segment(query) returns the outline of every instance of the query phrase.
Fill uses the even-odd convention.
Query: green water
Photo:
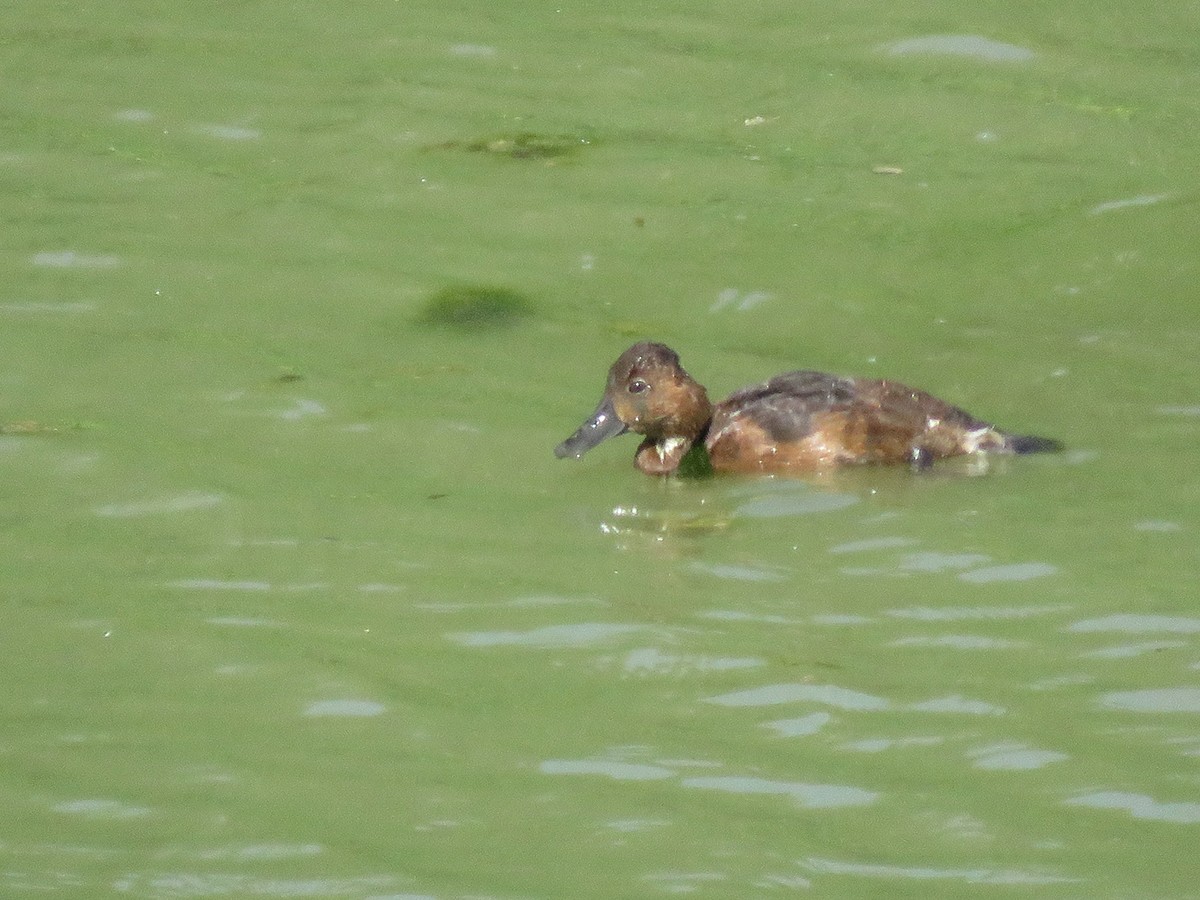
[[[140,3],[6,4],[0,36],[0,203],[0,588],[5,614],[0,744],[0,894],[6,896],[261,897],[1049,896],[1194,897],[1200,872],[1200,614],[1196,613],[1200,327],[1197,126],[1200,121],[1200,25],[1194,7],[815,4]],[[564,462],[550,453],[597,402],[607,366],[635,338],[667,340],[714,395],[797,366],[902,378],[1012,429],[1061,438],[1066,454],[1005,461],[982,475],[954,462],[926,474],[866,469],[816,483],[745,479],[655,482],[632,469],[632,437]]]

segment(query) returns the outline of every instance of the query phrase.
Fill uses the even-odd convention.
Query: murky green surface
[[[1088,5],[971,10],[874,4],[384,4],[8,4],[1,35],[0,588],[5,610],[0,746],[0,892],[7,896],[260,897],[1034,896],[1195,897],[1200,868],[1200,636],[1196,442],[1200,435],[1197,156],[1200,28],[1191,8]],[[611,359],[641,336],[669,341],[715,394],[796,366],[904,378],[1011,428],[1060,437],[1067,454],[1009,461],[979,477],[955,463],[928,474],[867,470],[816,483],[742,479],[657,483],[632,470],[632,437],[563,463],[550,451],[593,408]]]

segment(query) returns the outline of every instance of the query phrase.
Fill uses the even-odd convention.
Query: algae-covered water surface
[[[1195,895],[1200,827],[1200,529],[1196,126],[1200,112],[1199,24],[1185,7],[962,8],[948,5],[403,3],[171,4],[9,5],[2,34],[0,289],[0,587],[5,610],[0,788],[0,892],[7,896],[348,897],[962,896],[1179,897]],[[803,479],[647,478],[632,468],[633,437],[615,438],[575,461],[551,453],[595,405],[611,360],[637,339],[667,341],[714,397],[789,368],[897,378],[1013,429],[1063,440],[1063,454]]]

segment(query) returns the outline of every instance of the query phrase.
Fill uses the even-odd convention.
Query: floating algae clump
[[[546,135],[528,132],[496,135],[465,141],[449,141],[437,146],[441,149],[461,150],[515,159],[552,161],[575,154],[580,148],[592,144],[590,139],[576,135]]]
[[[438,291],[427,302],[419,320],[424,324],[449,327],[465,331],[482,331],[499,329],[513,325],[529,316],[532,311],[532,303],[523,295],[507,288],[488,286],[451,286]]]

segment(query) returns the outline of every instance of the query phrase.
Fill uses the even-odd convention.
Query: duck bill
[[[591,417],[583,423],[575,433],[556,447],[554,453],[559,458],[573,457],[577,458],[582,457],[586,452],[605,440],[625,433],[628,429],[618,417],[609,398],[605,397]]]

